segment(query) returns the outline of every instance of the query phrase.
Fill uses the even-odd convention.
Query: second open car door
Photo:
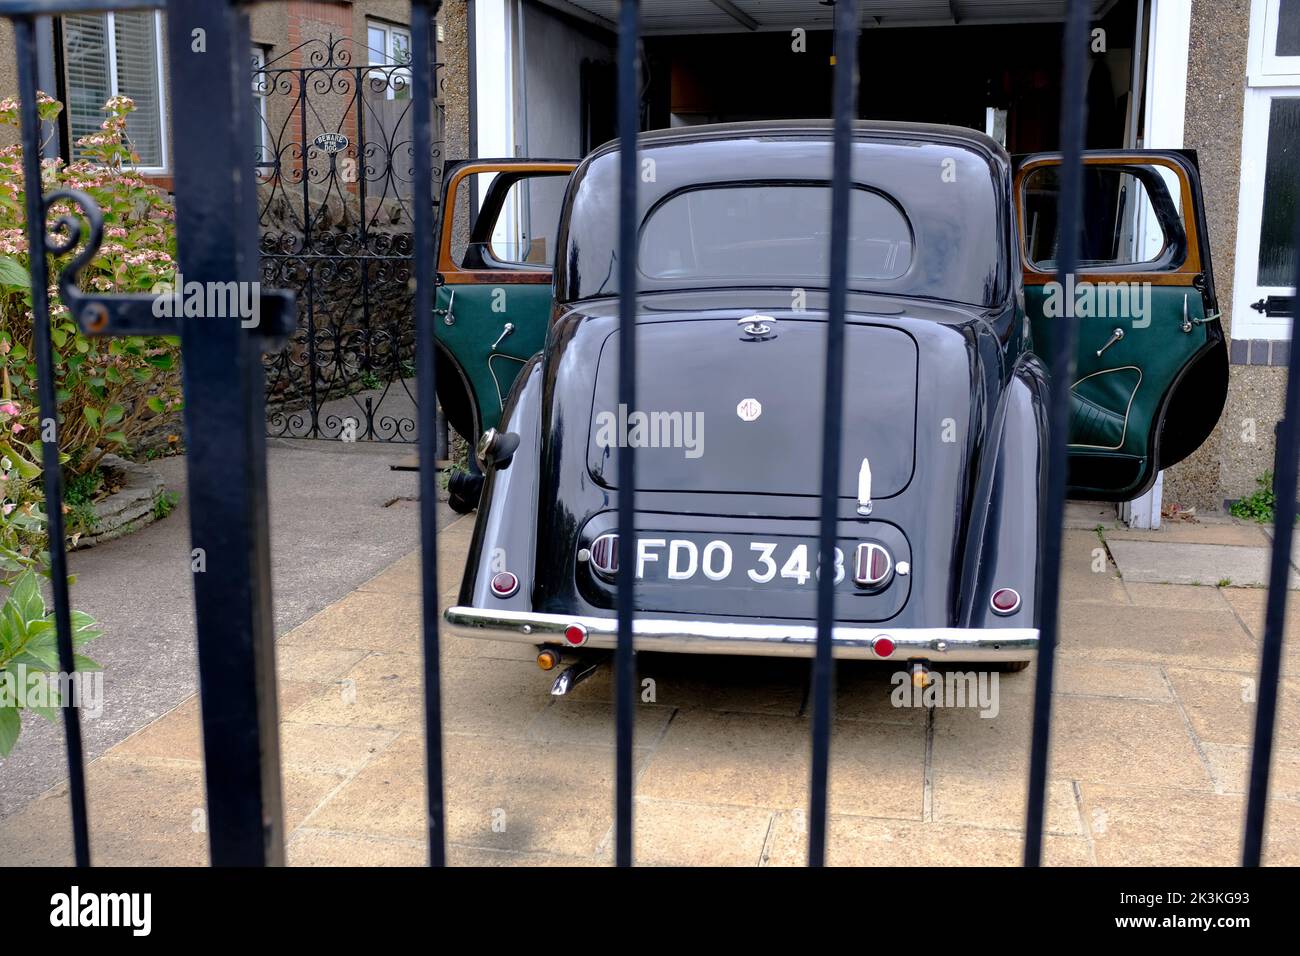
[[[1228,376],[1227,348],[1219,317],[1199,182],[1193,159],[1181,152],[1137,151],[1084,152],[1083,229],[1078,272],[1061,284],[1056,274],[1056,245],[1061,157],[1056,154],[1037,154],[1019,160],[1015,186],[1026,308],[1032,326],[1035,351],[1047,359],[1055,329],[1070,318],[1078,322],[1076,369],[1071,391],[1069,484],[1072,497],[1122,501],[1133,499],[1149,488],[1158,472],[1193,453],[1211,433],[1225,404]]]

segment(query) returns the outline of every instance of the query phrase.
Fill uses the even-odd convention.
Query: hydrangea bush
[[[163,337],[93,338],[82,336],[52,282],[50,294],[56,382],[60,409],[60,449],[72,477],[93,471],[106,453],[130,450],[139,437],[160,427],[159,415],[174,418],[181,402],[177,340]],[[174,213],[164,194],[144,180],[130,165],[137,160],[126,136],[127,115],[135,108],[130,98],[120,96],[107,100],[101,132],[78,139],[79,161],[65,165],[61,159],[42,160],[44,190],[75,189],[92,196],[104,214],[104,237],[97,255],[79,275],[82,288],[107,293],[147,292],[174,281]],[[37,440],[38,402],[24,203],[21,145],[0,149],[0,400],[12,401],[19,411],[8,436],[10,458],[30,458],[31,444]],[[41,93],[38,108],[44,126],[56,120],[61,104]],[[10,98],[0,102],[0,122],[18,126],[18,103]],[[73,204],[63,203],[52,209],[51,222],[59,214],[78,214]],[[69,260],[67,256],[51,261],[52,281]]]
[[[36,574],[49,574],[47,535],[40,484],[41,439],[21,146],[0,149],[0,597],[0,681],[31,670],[39,676],[57,671],[53,624],[36,583]],[[98,339],[82,336],[52,282],[50,290],[51,332],[59,413],[60,460],[71,483],[96,471],[106,453],[130,450],[138,438],[173,421],[181,405],[177,340],[160,337]],[[79,161],[66,165],[59,159],[42,160],[43,192],[74,188],[91,196],[104,214],[104,236],[99,252],[78,277],[83,288],[108,293],[150,292],[175,280],[173,211],[165,196],[131,168],[137,161],[126,134],[127,116],[135,107],[128,97],[113,97],[104,106],[107,117],[98,133],[78,140]],[[21,728],[20,708],[0,698],[0,757],[10,752]],[[74,614],[74,641],[78,647],[99,634],[87,615]],[[42,93],[37,101],[43,129],[56,120],[62,106]],[[18,127],[19,103],[11,99],[0,101],[0,122]],[[75,206],[66,203],[52,209],[51,222],[59,215],[80,215]],[[56,279],[70,257],[51,260],[50,276]],[[93,660],[78,656],[78,670],[95,668]],[[54,709],[27,707],[52,720]]]

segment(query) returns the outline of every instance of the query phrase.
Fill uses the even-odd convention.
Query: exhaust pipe
[[[602,662],[603,658],[581,659],[568,667],[558,675],[553,684],[550,692],[552,696],[564,696],[571,692],[577,685],[591,676],[599,667]]]

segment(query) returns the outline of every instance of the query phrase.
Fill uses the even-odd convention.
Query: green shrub
[[[104,454],[129,450],[142,435],[160,428],[158,417],[175,418],[181,404],[177,339],[160,337],[95,338],[83,336],[51,284],[51,329],[60,420],[59,441],[71,477],[93,472]],[[45,190],[74,189],[90,194],[104,214],[104,238],[98,253],[78,277],[82,289],[102,293],[150,292],[175,281],[173,212],[165,196],[129,167],[135,157],[126,136],[126,117],[135,107],[128,97],[113,97],[103,107],[108,115],[99,133],[77,141],[86,159],[65,166],[61,160],[43,160]],[[14,402],[21,412],[4,439],[38,440],[38,399],[20,145],[0,149],[0,398]],[[39,111],[43,121],[52,122],[61,110],[60,104],[41,93]],[[11,98],[0,103],[0,122],[17,126],[18,104]],[[51,222],[60,214],[79,216],[75,207],[63,202],[52,209]],[[55,281],[70,255],[51,261],[51,279]]]
[[[60,701],[58,684],[49,682],[50,675],[57,675],[60,670],[54,621],[46,606],[36,575],[29,570],[15,580],[0,612],[0,757],[9,756],[21,730],[21,709],[30,710],[49,720],[54,720]],[[101,635],[96,623],[88,614],[72,611],[72,635],[74,650]],[[33,676],[45,684],[47,706],[27,702],[23,709],[10,697],[20,685],[31,686]],[[78,672],[100,669],[98,663],[83,655],[75,654],[75,667]]]
[[[1233,516],[1262,523],[1273,523],[1276,503],[1273,474],[1270,470],[1255,479],[1259,489],[1251,495],[1234,502],[1229,509]]]

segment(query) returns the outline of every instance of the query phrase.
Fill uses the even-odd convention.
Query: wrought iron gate
[[[408,59],[339,36],[306,41],[266,62],[254,61],[252,76],[255,167],[257,171],[262,285],[296,292],[299,325],[283,350],[266,356],[268,434],[278,437],[323,438],[413,442],[418,432],[418,404],[414,393],[415,337],[410,283],[413,248],[415,163],[412,136],[412,72]],[[431,173],[436,181],[442,175],[440,121],[431,148]]]
[[[293,310],[285,298],[264,297],[262,327],[250,330],[233,321],[157,319],[149,295],[103,296],[79,291],[73,271],[61,277],[62,298],[88,335],[182,333],[183,339],[193,546],[207,550],[207,572],[194,574],[211,857],[213,864],[283,863],[282,813],[267,524],[262,362],[268,338],[293,332]],[[232,77],[246,77],[247,23],[234,0],[171,0],[166,4],[172,61],[179,257],[185,277],[202,282],[254,281],[258,274],[256,233],[258,201],[254,184],[242,171],[253,145],[253,92]],[[1260,863],[1276,706],[1300,449],[1300,376],[1289,375],[1276,455],[1278,502],[1260,673],[1248,808],[1243,837],[1243,864]],[[856,0],[839,0],[835,7],[836,34],[834,188],[823,463],[821,561],[832,564],[843,361],[847,262],[849,162],[858,16]],[[1025,865],[1040,863],[1059,594],[1068,402],[1075,322],[1067,318],[1053,344],[1050,477],[1030,773]],[[431,27],[438,0],[413,0],[412,9],[411,117],[415,354],[419,401],[431,408],[434,389],[433,281],[433,129]],[[57,420],[49,334],[45,220],[55,196],[41,196],[36,99],[36,15],[154,4],[124,0],[0,0],[0,12],[14,20],[20,76],[27,207],[42,419]],[[623,0],[619,16],[620,246],[621,315],[619,402],[635,408],[635,368],[638,1]],[[445,862],[437,596],[434,450],[432,428],[419,432],[429,860]],[[1063,52],[1062,190],[1058,270],[1062,281],[1077,265],[1082,199],[1083,83],[1089,9],[1086,0],[1070,0]],[[812,773],[810,783],[809,864],[824,863],[832,694],[833,579],[820,580],[813,688]],[[616,812],[616,862],[632,863],[632,750],[635,677],[632,649],[633,577],[620,576],[618,598]],[[59,661],[65,672],[74,668],[63,537],[57,442],[43,443]],[[76,858],[84,866],[90,859],[78,711],[64,704]],[[94,253],[103,226],[90,197],[74,195],[90,225],[82,260]],[[630,448],[619,456],[619,488],[635,489],[635,457]],[[186,56],[192,30],[206,30],[207,55]],[[365,259],[365,248],[331,246],[324,258]],[[620,521],[631,527],[634,491],[619,496]],[[631,534],[620,537],[622,566],[632,566]]]

